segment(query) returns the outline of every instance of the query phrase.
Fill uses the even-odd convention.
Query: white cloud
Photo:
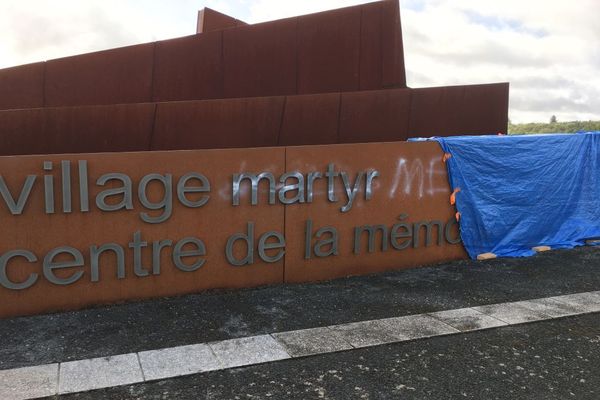
[[[586,119],[600,119],[600,93],[599,56],[600,26],[594,21],[600,13],[600,1],[584,0],[576,4],[562,1],[478,0],[433,0],[424,2],[425,7],[417,11],[404,9],[402,15],[409,86],[478,83],[500,81],[511,81],[510,117],[515,122],[546,121],[555,114],[559,120]]]
[[[408,82],[411,87],[505,81],[511,81],[510,117],[514,121],[547,121],[553,113],[560,120],[583,119],[600,119],[600,25],[596,21],[600,11],[600,2],[596,0],[579,0],[575,3],[561,0],[402,0],[401,4]],[[109,48],[185,35],[194,33],[197,10],[207,6],[253,23],[363,3],[363,0],[180,0],[176,2],[165,0],[3,0],[0,4],[0,67],[4,67]]]

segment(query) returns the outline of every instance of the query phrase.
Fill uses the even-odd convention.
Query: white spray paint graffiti
[[[403,193],[407,195],[415,195],[421,199],[427,195],[432,196],[438,193],[448,193],[449,190],[447,185],[435,181],[435,176],[441,175],[445,175],[445,170],[439,159],[435,158],[429,159],[426,167],[421,159],[416,159],[410,162],[404,158],[399,158],[397,162],[395,173],[389,194],[390,198],[394,198],[397,193]]]
[[[421,199],[427,196],[433,196],[439,193],[449,193],[449,189],[444,180],[440,181],[434,178],[446,175],[445,167],[437,156],[424,161],[420,158],[409,160],[402,158],[398,159],[396,165],[389,194],[389,198],[395,198],[397,194],[413,195]],[[231,184],[223,182],[220,186],[218,192],[219,197],[224,200],[231,200]],[[327,192],[325,188],[314,188],[315,197],[325,196]],[[245,185],[240,187],[241,196],[247,196],[251,188]],[[376,192],[381,188],[381,181],[377,178],[373,183],[373,191]],[[247,172],[247,163],[242,160],[238,173]],[[308,171],[319,170],[317,165],[307,165],[302,169]],[[265,170],[272,171],[278,169],[274,164]],[[264,194],[268,189],[264,187],[260,187],[259,193]],[[340,170],[344,170],[346,166],[342,165],[335,165]],[[277,189],[280,189],[284,185],[278,182]]]
[[[218,191],[218,194],[221,199],[227,201],[232,201],[232,193],[231,182],[222,182]],[[231,175],[238,173],[244,173],[253,172],[257,173],[277,171],[278,167],[276,164],[272,164],[260,171],[248,171],[247,165],[247,161],[242,161],[239,168],[237,172],[233,171]],[[239,191],[242,197],[248,197],[251,191],[251,187],[247,185],[241,185]],[[268,192],[268,187],[261,185],[258,192],[262,195]],[[276,186],[277,191],[278,190],[285,185],[277,181]]]

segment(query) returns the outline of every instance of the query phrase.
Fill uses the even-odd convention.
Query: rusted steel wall
[[[143,151],[149,149],[154,124],[155,104],[130,104],[101,106],[29,109],[0,111],[0,155],[46,154],[104,152]]]
[[[0,70],[0,109],[49,106],[95,105],[282,95],[364,90],[406,86],[398,1],[383,1],[353,7],[252,25],[241,25],[221,30],[212,30],[228,25],[215,20],[215,25],[203,33],[187,37],[109,50],[53,60],[43,63]],[[206,17],[210,21],[217,18],[209,12]]]
[[[4,69],[0,69],[0,110],[7,109],[17,109],[26,108],[43,107],[44,103],[44,73],[45,63],[41,62],[21,66]]]
[[[333,144],[339,142],[339,117],[341,102],[341,93],[335,93],[333,94],[326,94],[291,96],[287,97],[285,104],[285,111],[279,135],[279,145],[300,145],[323,144]]]
[[[394,141],[403,141],[410,137],[506,133],[508,109],[508,84],[492,84],[485,85],[415,89],[395,89],[310,95],[263,97],[104,106],[74,107],[0,111],[1,155],[151,150],[172,150],[253,147]]]
[[[343,93],[341,99],[341,105],[339,131],[339,143],[375,142],[380,141],[402,141],[407,139],[411,91],[410,89],[395,89],[397,90],[368,91],[349,93]]]
[[[209,99],[221,97],[223,90],[222,49],[222,32],[209,32],[201,35],[189,36],[156,43],[155,54],[153,91],[152,100],[157,101],[200,99]],[[185,58],[185,62],[180,61]]]
[[[48,107],[149,102],[152,94],[154,43],[126,47],[99,52],[52,60],[45,63],[45,83],[44,87],[45,97],[44,105]]]
[[[224,148],[278,146],[278,133],[280,128],[285,98],[281,97],[265,97],[263,98],[253,98],[211,101],[201,101],[170,103],[163,103],[158,105],[155,128],[151,148],[153,150],[199,149]]]
[[[461,244],[454,244],[457,236],[442,152],[436,143],[375,143],[339,145],[241,149],[0,157],[0,175],[12,196],[18,196],[28,179],[34,179],[20,213],[10,213],[7,201],[0,199],[0,317],[35,314],[145,298],[178,295],[214,288],[237,288],[288,282],[305,282],[409,267],[465,257]],[[304,178],[303,201],[284,206],[277,192],[273,204],[269,204],[269,184],[265,180],[258,184],[257,205],[251,203],[251,187],[247,182],[240,185],[239,205],[234,205],[232,184],[236,173],[272,173],[277,182],[284,172],[299,172]],[[236,233],[248,233],[249,223],[253,223],[254,239],[247,238],[254,253],[246,265],[233,265],[227,257],[227,243]],[[200,193],[187,192],[185,199],[196,202],[209,195],[206,204],[194,208],[183,205],[177,188],[182,177],[191,172],[205,175],[211,190]],[[176,266],[173,256],[177,242],[191,237],[203,240],[204,255],[181,256],[185,268],[205,259],[204,265],[189,273]],[[387,227],[386,233],[374,232],[373,245],[369,251],[367,231],[359,235],[357,250],[353,243],[356,228],[365,225]],[[238,261],[248,255],[246,242],[242,239],[232,245],[231,255]],[[264,248],[278,243],[273,236],[265,238],[260,253],[261,239],[268,232],[278,232],[285,238],[285,248]],[[320,240],[332,239],[332,231],[317,233],[325,225],[337,229],[338,243],[335,249]],[[348,196],[341,173],[359,190],[349,208]],[[113,248],[98,256],[96,279],[91,265],[92,253],[107,244]],[[160,183],[154,175],[146,187],[140,184],[149,173],[168,177],[170,184]],[[116,246],[124,250],[124,271],[119,278]],[[414,224],[432,222],[443,224],[442,231],[432,224],[428,241],[427,227]],[[160,224],[146,221],[166,215],[167,203],[173,204],[167,216]],[[308,175],[317,171],[322,175],[308,188]],[[131,181],[129,206],[126,193],[125,175]],[[65,247],[81,253],[81,260],[65,252]],[[198,251],[199,247],[187,244],[178,251]],[[329,168],[334,175],[331,191],[326,175]],[[113,174],[103,187],[98,181],[105,174]],[[101,210],[100,204],[113,205],[116,211]],[[368,184],[365,173],[379,172]],[[182,186],[197,187],[201,182],[192,180]],[[98,195],[104,190],[113,190],[100,201]],[[53,199],[53,212],[48,212],[48,199]],[[289,199],[300,191],[292,191],[283,197]],[[48,189],[48,181],[53,181],[53,190]],[[79,167],[85,161],[85,171]],[[143,201],[140,192],[148,196]]]
[[[471,134],[488,134],[507,133],[509,97],[509,83],[495,84],[423,88],[413,89],[410,114],[409,136],[413,137],[448,136]]]

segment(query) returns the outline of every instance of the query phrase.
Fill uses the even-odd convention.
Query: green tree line
[[[508,134],[526,134],[549,133],[572,133],[594,131],[600,131],[600,121],[579,121],[557,122],[555,117],[553,116],[550,123],[536,123],[512,124],[509,120],[508,129]]]

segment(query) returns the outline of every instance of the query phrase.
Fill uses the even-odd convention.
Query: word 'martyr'
[[[183,207],[200,208],[209,202],[211,188],[209,179],[201,173],[191,172],[184,174],[175,182],[172,174],[149,173],[140,179],[135,190],[132,178],[124,173],[107,173],[90,182],[87,160],[79,160],[77,164],[77,187],[73,187],[71,161],[60,161],[60,182],[61,208],[56,207],[57,195],[55,187],[54,164],[49,161],[43,162],[43,170],[47,172],[42,178],[44,200],[43,205],[45,214],[64,213],[73,213],[77,207],[82,214],[90,211],[92,196],[96,208],[102,211],[109,212],[134,209],[134,194],[137,194],[137,200],[145,209],[139,216],[146,223],[157,224],[168,220],[173,212],[174,197]],[[344,213],[350,211],[359,191],[364,187],[364,198],[369,201],[372,197],[372,188],[374,179],[379,176],[378,171],[360,171],[353,182],[346,171],[335,171],[335,165],[330,163],[325,173],[311,172],[305,176],[299,172],[290,172],[282,174],[277,180],[271,172],[233,174],[232,180],[232,204],[239,207],[241,195],[250,192],[244,188],[249,187],[251,192],[247,201],[252,205],[258,205],[259,185],[261,181],[268,182],[268,204],[276,204],[276,197],[281,204],[312,203],[313,199],[315,182],[321,179],[326,180],[328,202],[339,202],[336,187],[341,183],[344,205],[339,209]],[[0,174],[0,194],[12,215],[22,215],[29,201],[31,193],[38,181],[38,175],[28,175],[17,191],[13,194]],[[74,208],[73,193],[74,189],[79,192],[78,199],[79,203]]]

